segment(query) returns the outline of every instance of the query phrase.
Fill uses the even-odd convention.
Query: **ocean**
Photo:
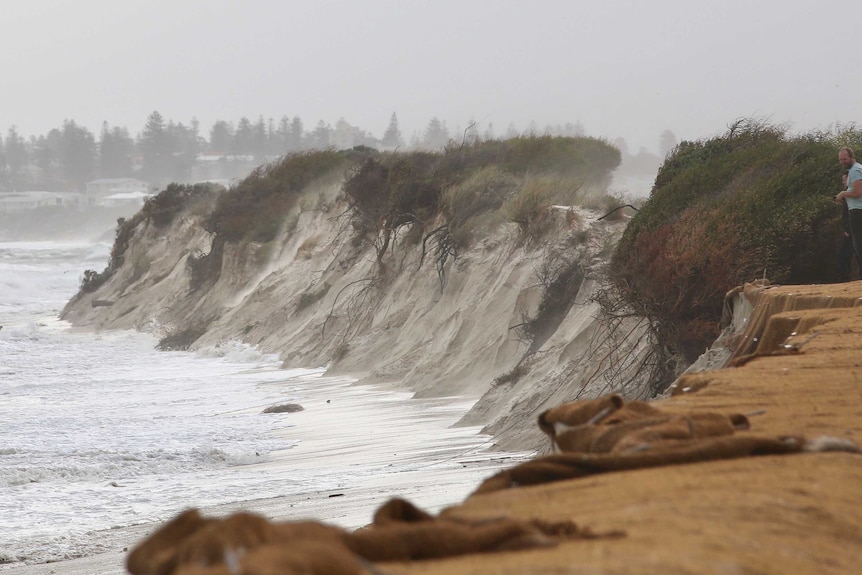
[[[369,522],[374,509],[390,497],[403,496],[432,511],[459,501],[496,470],[528,455],[487,451],[494,441],[476,427],[453,426],[474,402],[463,398],[413,399],[411,393],[357,385],[348,377],[327,377],[324,365],[283,371],[278,357],[239,342],[228,342],[195,352],[161,352],[154,349],[160,332],[155,322],[148,333],[128,331],[94,332],[76,330],[57,316],[78,287],[84,269],[103,270],[109,257],[109,244],[85,242],[0,242],[0,568],[74,558],[105,552],[117,543],[116,530],[168,520],[189,506],[219,512],[248,508],[284,520],[312,517],[353,529]],[[305,410],[294,413],[263,414],[265,407],[285,403],[299,403]]]

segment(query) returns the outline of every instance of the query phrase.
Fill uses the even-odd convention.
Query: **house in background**
[[[142,203],[146,196],[150,195],[149,184],[141,180],[130,178],[104,178],[87,182],[85,196],[87,205],[105,205],[107,200],[109,204],[116,205],[116,201],[123,202],[127,201]]]
[[[48,206],[61,206],[65,204],[63,194],[44,191],[29,191],[25,192],[20,192],[0,193],[0,212],[8,213],[13,212],[18,212]]]
[[[139,206],[143,205],[146,200],[154,194],[147,192],[134,191],[130,192],[120,192],[108,195],[103,197],[98,201],[97,205],[110,207],[128,205],[134,205]]]

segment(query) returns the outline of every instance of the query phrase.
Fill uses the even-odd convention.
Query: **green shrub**
[[[448,187],[442,194],[441,209],[447,221],[450,234],[458,247],[462,249],[468,247],[472,240],[473,233],[479,225],[480,220],[487,220],[487,214],[498,212],[507,199],[511,197],[519,183],[519,179],[512,175],[504,172],[494,165],[476,171],[462,182]]]
[[[144,219],[142,212],[138,212],[131,219],[119,218],[118,217],[114,243],[112,247],[108,268],[112,271],[118,270],[123,264],[125,260],[125,253],[137,227]]]
[[[189,284],[189,288],[192,292],[207,288],[216,283],[220,276],[222,264],[224,247],[225,243],[223,239],[215,236],[209,253],[201,253],[189,255],[186,261],[187,268],[190,275]]]
[[[91,293],[95,291],[105,283],[113,273],[108,269],[107,269],[100,273],[90,269],[84,271],[80,286],[80,290],[85,293]]]
[[[189,349],[192,344],[206,332],[206,328],[202,326],[197,326],[179,331],[162,338],[156,346],[156,349],[163,351],[185,351]]]
[[[535,317],[531,318],[524,322],[522,329],[523,334],[530,342],[529,354],[539,349],[556,330],[560,325],[574,303],[586,275],[586,271],[579,257],[571,257],[571,259],[556,260],[555,258],[545,264],[545,270],[540,274],[543,285],[542,297]]]
[[[355,216],[355,226],[361,234],[374,233],[378,248],[378,258],[384,254],[394,233],[402,226],[415,223],[425,226],[442,209],[451,228],[448,233],[436,236],[447,242],[455,236],[459,243],[471,241],[467,222],[485,212],[498,209],[511,194],[515,177],[531,174],[551,174],[564,177],[565,185],[556,185],[545,203],[556,199],[555,193],[567,200],[574,196],[582,182],[601,183],[620,162],[620,152],[602,140],[591,138],[567,138],[544,136],[484,141],[447,146],[443,153],[418,152],[382,154],[365,159],[345,183],[344,191]],[[519,200],[526,205],[530,198]]]
[[[176,216],[189,206],[190,201],[216,194],[225,190],[221,185],[207,183],[191,185],[186,185],[171,183],[157,195],[147,200],[142,210],[143,214],[157,227],[164,227],[170,224]]]
[[[657,328],[660,344],[683,355],[690,362],[717,337],[724,295],[731,288],[764,275],[775,283],[807,283],[837,281],[836,258],[839,211],[831,199],[840,187],[840,168],[836,161],[839,145],[862,142],[862,133],[846,132],[840,136],[825,134],[788,136],[782,129],[749,119],[735,124],[724,135],[705,141],[681,143],[660,169],[650,198],[630,222],[612,258],[611,269],[615,283],[634,309],[651,319]]]
[[[313,181],[335,171],[346,167],[350,158],[355,156],[357,152],[339,152],[332,150],[296,152],[277,162],[260,166],[235,187],[220,195],[213,211],[204,223],[204,228],[228,243],[244,241],[268,242],[274,239],[287,214],[297,203],[304,188]]]
[[[548,210],[552,204],[550,191],[545,182],[537,179],[529,179],[522,186],[519,191],[503,205],[502,210],[509,221],[517,224],[523,235],[532,237],[541,234],[545,226],[543,224],[548,220]]]

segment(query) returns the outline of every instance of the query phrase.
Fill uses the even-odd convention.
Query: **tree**
[[[264,120],[263,116],[259,116],[257,123],[253,126],[251,142],[251,151],[257,161],[262,161],[267,157],[269,146],[269,142],[267,126]]]
[[[304,137],[304,126],[300,116],[294,116],[291,122],[290,135],[290,144],[287,151],[297,151],[301,149]]]
[[[233,137],[233,128],[231,124],[225,121],[218,120],[214,123],[210,131],[209,147],[212,152],[223,155],[229,153],[231,149]]]
[[[252,155],[253,149],[253,139],[254,137],[252,124],[247,117],[242,117],[239,122],[233,140],[232,153],[235,155],[241,155],[243,156]]]
[[[101,177],[110,178],[126,177],[132,174],[132,157],[134,153],[134,141],[129,134],[127,129],[123,127],[117,127],[111,128],[108,123],[104,122],[101,129],[99,147],[99,173]]]
[[[273,151],[277,154],[282,154],[286,153],[290,150],[291,138],[291,123],[289,117],[285,115],[280,120],[273,138]]]
[[[463,134],[463,138],[464,142],[469,143],[477,143],[480,139],[477,122],[472,118],[471,118],[466,129],[464,130]]]
[[[8,171],[8,180],[10,188],[14,190],[25,182],[25,176],[24,172],[29,162],[28,153],[25,141],[17,132],[17,128],[13,125],[8,129],[5,145],[6,166]]]
[[[62,135],[60,130],[56,129],[52,129],[46,136],[41,136],[33,142],[32,150],[33,160],[40,171],[42,178],[46,181],[56,181],[60,179],[60,155]]]
[[[583,125],[580,121],[576,121],[574,125],[568,124],[567,125],[566,135],[573,137],[581,137],[585,136],[586,132]]]
[[[678,145],[678,141],[674,133],[669,130],[664,130],[659,137],[659,155],[662,157],[666,157]]]
[[[185,181],[191,179],[191,171],[196,161],[200,150],[197,130],[191,127],[187,127],[182,123],[175,124],[170,120],[166,129],[166,146],[169,156],[167,177],[173,181]]]
[[[487,141],[496,139],[496,135],[494,126],[493,122],[489,122],[487,127],[483,134],[483,139]]]
[[[314,131],[311,132],[308,137],[308,144],[310,148],[322,150],[328,148],[330,145],[330,136],[333,129],[321,119],[317,125]]]
[[[394,149],[404,145],[404,142],[399,128],[399,124],[396,113],[393,112],[390,119],[389,125],[386,130],[380,143],[386,148]]]
[[[429,122],[424,133],[423,144],[426,147],[433,150],[442,149],[449,142],[449,133],[444,122],[441,122],[437,117],[433,117]]]
[[[142,172],[146,178],[153,182],[161,182],[166,179],[169,172],[170,149],[164,119],[158,111],[154,111],[149,116],[143,132],[139,137],[139,144],[143,160]]]
[[[93,134],[83,127],[79,126],[72,120],[66,120],[63,125],[61,140],[60,160],[64,181],[78,189],[82,189],[87,181],[94,176],[96,164],[96,146]]]

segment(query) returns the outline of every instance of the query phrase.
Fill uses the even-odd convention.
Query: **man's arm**
[[[845,198],[857,198],[862,197],[862,180],[857,180],[853,182],[850,190],[843,192]]]
[[[850,189],[840,192],[835,196],[835,202],[840,203],[846,198],[858,198],[862,197],[862,180],[855,180],[852,185]]]
[[[858,198],[862,197],[862,178],[858,178],[853,181],[850,188],[837,194],[835,197],[835,202],[838,203],[842,202],[846,198]],[[854,176],[857,175],[856,166],[850,171]]]

